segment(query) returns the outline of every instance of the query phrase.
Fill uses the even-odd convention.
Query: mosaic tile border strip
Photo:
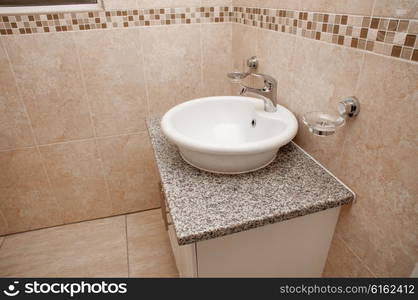
[[[117,28],[169,25],[183,24],[220,23],[234,22],[264,29],[286,33],[339,45],[358,49],[415,62],[418,62],[418,20],[373,17],[356,15],[325,13],[265,8],[237,7],[188,7],[184,8],[176,8],[120,10],[97,12],[89,12],[0,16],[0,35],[14,35],[25,34]]]
[[[412,61],[418,62],[418,20],[387,18],[354,15],[323,13],[276,9],[240,7],[234,7],[235,22],[265,29],[292,34],[308,38],[385,55]]]
[[[233,15],[232,7],[197,7],[195,8],[176,8],[154,9],[124,10],[120,10],[97,12],[87,12],[44,14],[5,16],[0,16],[0,35],[8,35],[59,32],[68,31],[77,31],[99,29],[131,27],[185,24],[231,22]]]

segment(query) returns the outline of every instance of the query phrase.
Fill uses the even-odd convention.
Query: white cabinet
[[[182,246],[179,246],[172,225],[168,225],[168,232],[179,272],[181,277],[321,277],[336,224],[341,207],[337,207],[316,213],[269,225],[221,237]]]

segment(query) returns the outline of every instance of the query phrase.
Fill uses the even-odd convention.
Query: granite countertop
[[[184,162],[179,154],[177,147],[169,142],[162,133],[160,126],[160,118],[152,118],[147,121],[149,133],[167,202],[179,244],[183,245],[218,237],[309,214],[350,203],[354,198],[353,193],[337,180],[292,142],[283,147],[279,151],[276,159],[268,166],[255,172],[237,175],[228,175],[214,174],[199,170]]]

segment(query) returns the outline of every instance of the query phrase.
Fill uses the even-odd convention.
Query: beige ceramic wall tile
[[[232,24],[206,24],[202,26],[202,61],[203,83],[203,92],[204,96],[227,95],[231,95],[231,84],[226,75],[227,73],[233,71],[232,50]]]
[[[374,277],[372,273],[369,272],[358,258],[348,249],[340,238],[336,236],[334,236],[328,255],[328,259],[323,273],[323,277]]]
[[[73,35],[75,39],[79,52],[81,67],[86,85],[89,100],[97,135],[102,136],[141,131],[145,130],[145,118],[147,111],[147,106],[142,54],[141,50],[139,29],[130,29],[128,30],[107,30],[78,32]]]
[[[137,0],[137,6],[140,8],[164,8],[183,7],[196,7],[200,6],[200,4],[201,0]]]
[[[375,6],[374,8],[373,15],[378,16],[392,17],[403,18],[418,18],[418,4],[416,0],[376,0]]]
[[[105,9],[108,10],[117,10],[117,9],[121,10],[132,9],[136,9],[137,7],[137,0],[103,0],[103,4]]]
[[[80,138],[87,138],[93,135],[88,108],[86,101],[74,44],[69,34],[51,34],[16,35],[5,38],[4,43],[10,58],[17,78],[17,82],[22,92],[23,99],[28,110],[38,142],[42,144]]]
[[[337,13],[354,14],[365,15],[371,15],[373,6],[375,0],[349,0],[351,1],[343,0],[301,0],[300,8],[301,10],[312,11],[324,12]]]
[[[102,139],[98,141],[98,145],[103,161],[105,176],[108,181],[112,203],[112,208],[113,214],[119,214],[149,209],[159,207],[160,203],[158,183],[158,177],[151,147],[149,142],[147,133],[141,133],[141,134]]]
[[[233,5],[236,6],[254,7],[259,7],[259,0],[233,0]]]
[[[289,9],[296,10],[301,9],[301,5],[302,7],[304,5],[302,4],[308,0],[233,0],[233,5],[236,6],[257,7],[268,8],[272,8]],[[317,1],[319,0],[314,0]]]
[[[125,216],[115,217],[63,226],[7,236],[0,252],[0,277],[127,277],[128,271],[126,244],[126,237]]]
[[[178,275],[167,232],[164,227],[160,209],[133,214],[127,216],[127,225],[129,260],[130,277],[177,277]]]
[[[8,225],[7,233],[11,233],[54,225],[63,223],[61,212],[56,202],[47,180],[46,174],[44,173],[39,155],[35,148],[0,152],[0,209],[6,220]]]
[[[179,25],[177,26],[167,26],[147,28],[143,28],[142,36],[146,43],[143,43],[143,51],[145,59],[145,69],[149,99],[150,115],[157,115],[165,112],[174,105],[201,96],[201,64],[200,25]]]
[[[232,42],[233,64],[233,70],[241,72],[248,72],[249,70],[246,63],[247,59],[257,54],[257,48],[258,36],[262,31],[256,28],[240,24],[233,24],[232,31]],[[247,77],[244,82],[248,85],[256,86],[256,85],[261,83],[252,77]],[[241,86],[237,83],[232,83],[232,94],[238,94]]]
[[[13,74],[10,68],[9,61],[3,47],[2,37],[0,40],[0,118],[0,150],[10,149],[19,147],[30,146],[34,144],[34,140],[31,132],[29,120],[25,112],[24,107],[21,103],[16,84]]]
[[[212,6],[232,6],[232,0],[201,0],[200,5],[205,7]]]
[[[277,99],[279,104],[287,106],[291,101],[292,80],[293,68],[293,55],[294,55],[296,39],[292,36],[271,31],[264,30],[260,30],[257,36],[257,47],[256,54],[259,60],[259,65],[258,72],[267,74],[274,77],[278,82],[278,88]]]
[[[233,63],[234,70],[244,72],[242,71],[247,71],[246,60],[250,57],[256,55],[257,47],[257,36],[260,30],[256,29],[256,28],[239,24],[233,24],[232,43]]]
[[[345,142],[345,128],[339,128],[334,135],[326,137],[316,136],[310,133],[307,127],[303,123],[302,116],[298,116],[299,128],[297,135],[294,141],[317,160],[340,179],[344,171],[341,167],[341,163],[344,158],[342,154],[342,148]],[[351,184],[347,182],[343,182],[351,188],[353,188]],[[330,110],[330,112],[336,112]]]
[[[346,243],[377,276],[409,276],[418,258],[416,231],[418,224],[416,216],[416,196],[418,192],[416,171],[418,167],[417,114],[418,65],[367,54],[359,86],[356,93],[362,102],[361,118],[353,123],[347,134],[343,155],[352,154],[352,160],[341,166],[345,170],[341,179],[346,182],[351,180],[353,189],[358,193],[358,202],[349,209],[346,209],[342,215],[337,229]],[[361,139],[358,146],[351,141]]]
[[[305,0],[258,0],[258,5],[261,7],[277,8],[284,9],[292,9],[297,10],[299,9],[301,5],[300,3],[301,1],[303,2]]]
[[[290,92],[291,97],[286,106],[295,113],[299,120],[299,132],[295,141],[337,175],[340,169],[339,165],[341,157],[341,146],[344,140],[343,131],[326,139],[314,136],[308,132],[306,127],[302,124],[301,119],[304,113],[312,111],[322,111],[335,113],[337,103],[345,97],[353,95],[359,77],[363,54],[353,50],[305,39],[297,39],[295,46],[293,62],[292,82]]]
[[[112,205],[106,188],[100,156],[96,147],[95,141],[89,140],[90,141],[73,142],[41,147],[40,150],[49,176],[51,180],[52,186],[60,206],[62,208],[65,223],[74,222],[112,215]]]

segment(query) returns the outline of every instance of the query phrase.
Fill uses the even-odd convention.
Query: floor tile
[[[0,277],[127,277],[128,271],[125,215],[108,218],[45,229],[7,236],[0,250]]]
[[[128,215],[127,219],[128,247],[129,259],[129,271],[130,277],[178,277],[178,272],[175,263],[168,236],[161,217],[161,212],[159,209]]]

